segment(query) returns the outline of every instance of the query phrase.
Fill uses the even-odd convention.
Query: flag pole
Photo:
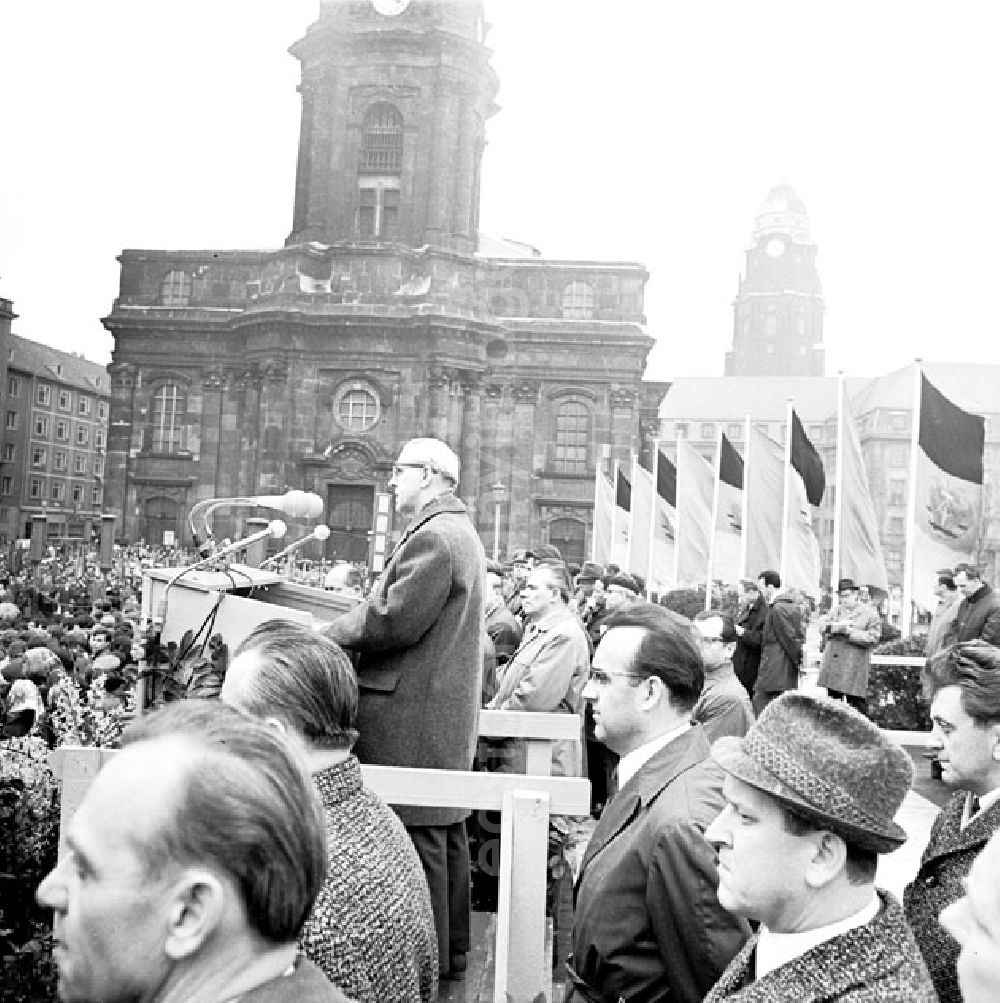
[[[618,524],[618,506],[617,502],[618,486],[620,467],[620,461],[616,458],[613,462],[612,477],[612,508],[611,541],[609,555],[609,563],[613,563],[617,564],[617,536],[619,531]]]
[[[679,588],[680,549],[681,539],[681,494],[682,486],[680,476],[680,457],[682,437],[678,432],[675,460],[675,466],[677,477],[675,515],[675,535],[673,581],[673,588]]]
[[[788,559],[787,548],[788,538],[789,506],[791,486],[791,458],[793,399],[789,396],[786,400],[786,426],[784,448],[784,470],[780,553],[779,562],[780,567],[779,572],[783,587],[787,587],[786,583]]]
[[[705,607],[706,611],[711,609],[713,576],[716,545],[716,530],[720,500],[722,427],[720,422],[717,432],[715,467],[715,475],[710,528]]]
[[[652,485],[649,526],[648,527],[648,548],[646,581],[647,585],[647,594],[651,595],[654,570],[654,560],[656,533],[656,523],[658,491],[658,472],[660,439],[653,440]]]
[[[913,407],[911,421],[911,444],[909,466],[909,479],[907,499],[907,516],[903,574],[902,607],[900,614],[900,630],[903,637],[909,637],[912,629],[913,610],[912,609],[916,506],[916,476],[919,454],[919,441],[921,409],[922,358],[915,358],[914,366]]]
[[[836,593],[841,574],[841,558],[842,534],[844,469],[845,415],[844,399],[846,391],[846,383],[843,370],[839,370],[838,376],[836,455],[835,492],[832,559],[831,566],[831,590]]]
[[[744,425],[744,466],[743,489],[741,503],[741,530],[740,553],[740,576],[745,579],[750,578],[749,570],[747,566],[748,560],[748,499],[751,428],[751,418],[748,412],[745,416]]]
[[[598,543],[598,528],[597,521],[599,512],[600,484],[600,479],[603,474],[603,467],[606,456],[603,450],[595,465],[594,492],[594,502],[592,522],[591,561],[596,563],[597,559]]]
[[[632,545],[633,535],[635,531],[635,500],[632,496],[629,512],[627,535],[627,562],[628,566],[626,570],[630,573],[633,573],[632,562]],[[631,489],[634,495],[636,483],[636,468],[638,460],[638,454],[633,451],[631,459],[630,477],[631,479]]]

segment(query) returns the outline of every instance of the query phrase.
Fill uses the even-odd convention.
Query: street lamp
[[[499,538],[500,510],[505,498],[506,488],[502,482],[497,482],[491,486],[494,504],[494,524],[493,561],[499,561]]]

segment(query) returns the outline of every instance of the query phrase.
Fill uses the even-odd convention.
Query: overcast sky
[[[732,332],[732,304],[757,208],[777,180],[793,184],[809,210],[826,304],[825,340],[829,373],[877,374],[922,358],[1000,363],[997,281],[1000,271],[999,3],[981,2],[711,0],[487,0],[501,111],[489,123],[480,224],[486,232],[530,242],[552,257],[641,261],[651,273],[645,302],[649,331],[657,339],[647,376],[720,375]],[[113,343],[100,324],[118,290],[117,254],[124,248],[241,248],[281,246],[290,228],[299,119],[298,62],[285,51],[317,16],[319,0],[0,0],[0,294],[14,301],[16,333],[106,363]]]

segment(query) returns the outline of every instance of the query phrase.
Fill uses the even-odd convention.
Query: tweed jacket
[[[484,650],[485,553],[463,503],[449,491],[424,506],[407,527],[366,601],[332,622],[324,632],[340,645],[361,652],[357,671],[360,693],[357,725],[360,735],[355,751],[363,763],[457,770],[471,770],[476,744]],[[457,823],[469,815],[468,809],[400,807],[397,812],[407,825],[442,826]]]
[[[937,998],[928,972],[899,905],[888,893],[880,891],[881,907],[874,920],[814,947],[799,957],[756,980],[752,978],[751,961],[758,939],[757,934],[746,944],[705,998],[704,1003],[833,1003],[934,1003]]]
[[[578,617],[559,601],[536,619],[529,620],[520,645],[508,664],[500,671],[497,692],[488,705],[491,709],[576,714],[581,721],[581,742],[557,742],[553,744],[553,775],[582,776],[582,752],[583,692],[590,666],[590,651],[586,635]],[[522,750],[523,744],[508,740],[511,749]],[[524,772],[519,760],[514,767],[514,772]],[[521,760],[519,751],[514,759]]]
[[[752,694],[759,670],[762,652],[763,629],[768,607],[762,595],[758,593],[757,598],[752,604],[741,607],[735,619],[736,624],[744,629],[744,633],[737,639],[736,646],[733,657],[733,665],[736,676],[748,692]]]
[[[871,650],[879,641],[881,634],[881,621],[877,611],[860,601],[850,613],[836,606],[823,619],[822,633],[823,643],[823,659],[817,682],[818,686],[860,697],[867,697],[871,662]],[[829,632],[829,625],[835,622],[848,622],[848,634],[833,634]]]
[[[352,1001],[330,982],[314,964],[305,958],[299,957],[296,962],[294,971],[288,975],[280,976],[265,983],[239,997],[240,1003],[352,1003]]]
[[[703,729],[696,725],[655,754],[607,804],[586,850],[577,881],[572,966],[581,983],[573,999],[619,1001],[699,1003],[749,935],[748,926],[722,909],[717,898],[717,856],[703,833],[723,808],[721,768],[709,758],[710,745]]]
[[[803,617],[792,597],[779,593],[768,608],[762,633],[762,652],[755,692],[780,692],[796,688],[805,638],[805,626]]]
[[[960,605],[947,639],[949,643],[968,641],[979,638],[993,645],[1000,645],[1000,598],[989,585],[983,584],[971,598],[964,598]]]
[[[941,911],[964,894],[963,879],[967,876],[973,862],[993,833],[1000,829],[1000,803],[995,803],[982,812],[962,830],[961,825],[968,795],[965,791],[957,791],[936,818],[915,879],[906,889],[904,899],[906,915],[923,954],[942,1003],[960,1003],[961,998],[956,969],[959,945],[940,925],[938,917]]]
[[[360,1003],[380,1003],[389,999],[403,1003],[429,1003],[436,998],[438,975],[437,939],[427,880],[415,849],[398,816],[363,784],[359,762],[354,755],[312,776],[324,806],[328,852],[326,878],[299,939],[304,954],[319,966],[326,976]]]

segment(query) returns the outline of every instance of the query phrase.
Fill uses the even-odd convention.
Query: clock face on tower
[[[786,248],[785,242],[778,238],[773,238],[765,245],[765,252],[769,257],[776,259],[782,256]]]
[[[394,16],[402,13],[409,6],[410,0],[372,0],[374,8],[378,13],[387,16]]]

